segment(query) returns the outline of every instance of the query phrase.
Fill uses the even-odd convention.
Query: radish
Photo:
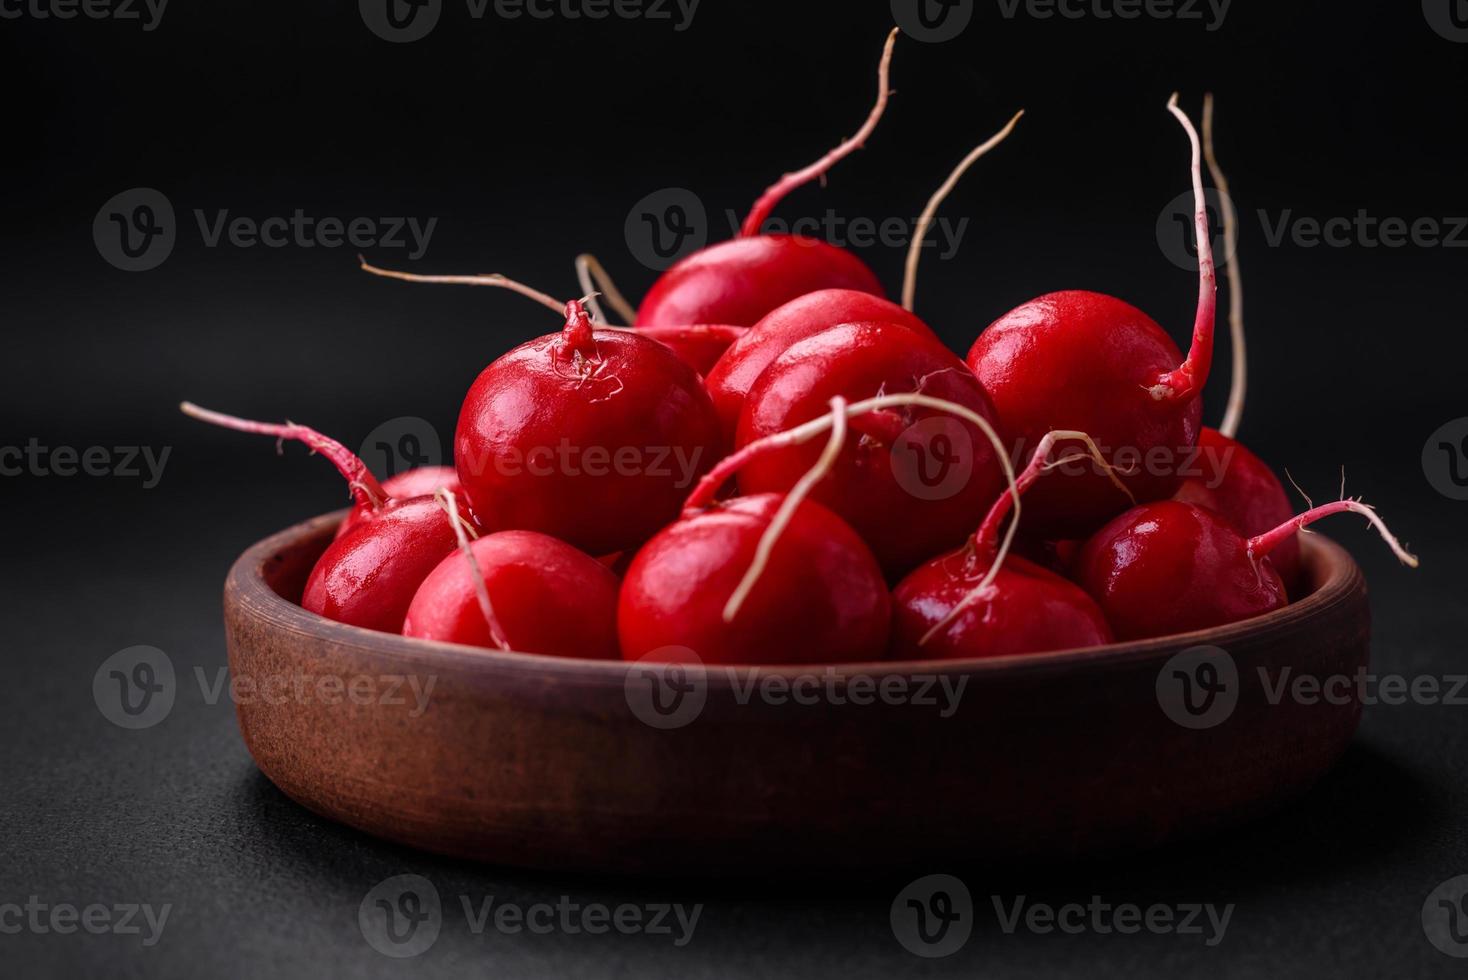
[[[432,496],[438,489],[446,489],[457,494],[462,492],[456,472],[452,467],[438,466],[425,466],[405,471],[381,482],[381,490],[392,500],[402,500],[423,496]],[[359,502],[351,510],[338,528],[335,536],[339,537],[362,520],[371,516],[373,511]]]
[[[1173,95],[1167,106],[1186,131],[1192,148],[1191,166],[1199,260],[1199,295],[1191,348],[1185,360],[1167,334],[1145,314],[1119,299],[1093,292],[1069,291],[1044,295],[1002,316],[976,339],[967,361],[992,400],[1001,427],[1024,452],[1052,429],[1085,430],[1101,445],[1133,496],[1142,502],[1169,498],[1181,483],[1176,460],[1198,443],[1201,409],[1199,396],[1210,369],[1214,329],[1215,277],[1202,182],[1199,137]],[[1051,539],[1085,535],[1127,506],[1127,499],[1100,473],[1091,473],[1087,479],[1041,480],[1030,492],[1032,532]]]
[[[868,544],[893,581],[923,561],[962,542],[1005,486],[999,462],[1005,451],[992,449],[976,426],[919,403],[873,413],[854,422],[863,438],[844,448],[830,478],[812,496],[847,521]],[[769,364],[751,389],[738,425],[736,446],[743,447],[819,416],[834,395],[854,399],[914,391],[964,407],[987,424],[994,413],[981,385],[950,350],[913,330],[886,321],[841,324],[792,345]],[[746,494],[788,491],[813,463],[812,447],[794,446],[755,457],[739,474],[739,489]]]
[[[458,551],[445,557],[422,582],[408,607],[402,632],[404,636],[526,653],[599,659],[617,659],[616,613],[619,582],[614,574],[597,560],[552,537],[530,531],[501,531],[471,542],[459,524]],[[457,515],[457,502],[451,491],[438,492],[451,518]]]
[[[838,398],[825,422],[833,434],[816,465],[790,494],[760,494],[715,504],[716,490],[750,454],[736,454],[720,463],[689,496],[682,518],[656,535],[634,558],[623,581],[618,608],[618,631],[624,660],[652,659],[716,664],[823,663],[880,659],[886,648],[890,616],[890,597],[875,559],[856,533],[837,516],[804,496],[832,467],[846,435],[845,405]],[[809,438],[823,430],[817,425],[784,439]]]
[[[566,303],[564,330],[524,343],[491,363],[473,383],[463,403],[455,438],[455,464],[471,509],[489,529],[533,530],[556,537],[588,553],[598,556],[638,546],[678,515],[686,489],[714,463],[722,444],[713,407],[698,375],[667,348],[632,331],[594,328],[581,301]]]
[[[739,419],[751,387],[773,360],[795,343],[842,323],[865,321],[884,321],[905,327],[937,343],[938,339],[931,329],[917,317],[896,304],[879,296],[848,289],[828,289],[812,292],[783,304],[767,314],[735,341],[706,374],[706,386],[712,399],[728,442],[733,444]]]
[[[361,460],[340,444],[311,429],[289,423],[281,425],[246,420],[206,410],[185,401],[180,408],[191,417],[232,429],[301,441],[328,458],[347,479],[358,508],[362,509],[352,526],[338,536],[316,562],[308,578],[300,603],[304,608],[334,621],[386,632],[399,632],[412,597],[427,574],[455,547],[455,533],[448,516],[430,495],[404,499],[390,497]]]
[[[1294,512],[1284,487],[1268,465],[1235,439],[1241,419],[1247,390],[1247,363],[1243,316],[1243,290],[1237,255],[1237,222],[1229,192],[1228,182],[1217,162],[1213,145],[1213,98],[1205,95],[1203,119],[1203,152],[1213,180],[1220,191],[1226,253],[1230,258],[1224,269],[1229,285],[1229,321],[1233,352],[1233,375],[1224,419],[1218,430],[1204,427],[1199,444],[1204,459],[1223,466],[1220,472],[1185,479],[1173,499],[1212,509],[1228,519],[1242,534],[1260,534],[1285,522]],[[1269,557],[1284,582],[1291,591],[1298,587],[1301,569],[1299,540],[1291,536],[1278,544]]]
[[[774,308],[808,292],[823,289],[849,289],[881,296],[884,292],[874,273],[855,254],[817,239],[785,234],[761,234],[762,225],[781,200],[791,191],[824,176],[836,163],[863,146],[884,113],[889,95],[890,62],[898,30],[888,35],[880,61],[877,102],[856,134],[821,159],[802,170],[788,174],[764,192],[745,219],[738,237],[697,251],[676,262],[649,288],[633,322],[640,327],[678,326],[691,323],[723,323],[749,327]]]
[[[1076,561],[1076,580],[1098,602],[1119,640],[1133,640],[1188,632],[1244,620],[1287,605],[1287,591],[1269,555],[1283,542],[1292,539],[1300,528],[1331,514],[1350,512],[1365,515],[1403,563],[1415,568],[1419,562],[1396,540],[1373,509],[1355,500],[1343,500],[1313,508],[1262,534],[1245,538],[1227,519],[1210,510],[1174,500],[1143,504],[1115,518],[1088,540]]]
[[[665,326],[650,328],[633,328],[639,333],[663,344],[701,375],[706,373],[735,339],[743,333],[745,328],[718,324],[697,324],[682,326]],[[563,314],[565,302],[499,274],[455,275],[431,275],[407,273],[373,266],[358,256],[362,270],[377,276],[418,283],[490,286],[509,289],[534,300],[558,314]],[[583,301],[591,312],[595,326],[608,326],[589,288]],[[583,256],[578,259],[578,270],[584,279],[589,279],[590,265],[583,270],[583,263],[595,263],[594,257]]]
[[[1018,527],[1021,495],[1043,472],[1080,457],[1067,457],[1051,464],[1050,451],[1059,440],[1081,441],[1104,472],[1108,465],[1086,433],[1057,431],[1046,434],[1024,471],[997,500],[978,529],[963,548],[924,563],[901,581],[894,591],[893,654],[900,659],[959,659],[995,657],[1103,645],[1112,641],[1112,633],[1100,608],[1083,590],[1055,572],[1009,552]],[[1015,514],[1001,543],[999,531],[1012,508]]]

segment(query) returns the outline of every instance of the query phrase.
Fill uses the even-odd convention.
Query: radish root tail
[[[741,228],[740,237],[752,237],[760,234],[761,227],[777,205],[791,191],[825,175],[836,163],[862,147],[877,125],[886,108],[890,92],[890,67],[893,50],[900,29],[894,28],[887,37],[879,66],[877,99],[868,117],[856,134],[816,162],[801,170],[785,174],[779,181],[769,187],[751,209]]]
[[[1365,517],[1387,544],[1402,564],[1415,568],[1419,566],[1419,561],[1391,532],[1374,508],[1356,499],[1344,499],[1339,501],[1320,505],[1292,518],[1273,530],[1249,539],[1248,548],[1250,556],[1256,558],[1266,556],[1283,541],[1298,531],[1305,530],[1307,526],[1324,517],[1343,512],[1355,513]]]
[[[507,289],[529,298],[558,313],[564,310],[565,302],[526,285],[497,273],[469,275],[430,275],[410,273],[373,266],[359,256],[360,267],[366,272],[381,277],[416,283],[482,286],[489,286]]]
[[[827,444],[815,465],[806,472],[786,496],[758,543],[753,561],[723,610],[724,623],[731,623],[764,572],[777,542],[814,486],[829,475],[844,445],[847,429],[846,400],[838,396],[831,400],[831,434]]]
[[[1203,153],[1213,182],[1219,192],[1225,247],[1223,270],[1229,286],[1229,319],[1233,371],[1228,400],[1219,432],[1230,439],[1236,438],[1241,422],[1247,389],[1247,352],[1243,318],[1243,287],[1238,258],[1238,222],[1227,179],[1216,158],[1213,139],[1214,123],[1214,99],[1212,93],[1206,93],[1204,100],[1202,123]]]
[[[622,318],[627,327],[636,323],[636,313],[597,258],[592,253],[581,253],[575,263],[579,285],[583,294],[599,293],[618,316]],[[610,326],[596,301],[592,300],[588,304],[597,323]]]
[[[914,310],[917,278],[917,274],[924,242],[938,210],[970,167],[1006,139],[1012,132],[1025,112],[1021,108],[999,132],[975,148],[965,157],[928,201],[918,220],[907,254],[902,292],[902,307],[910,312]]]
[[[468,564],[478,604],[487,626],[492,643],[501,651],[510,652],[511,648],[506,639],[495,614],[481,568],[471,546],[470,535],[478,535],[461,516],[455,494],[449,489],[440,487],[433,495],[446,512],[456,536],[458,547]]]

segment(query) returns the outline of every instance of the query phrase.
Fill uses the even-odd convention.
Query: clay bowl
[[[1343,548],[1316,534],[1305,537],[1306,596],[1284,610],[1225,628],[1102,648],[979,661],[724,669],[663,674],[644,665],[511,654],[416,641],[329,622],[295,605],[310,567],[326,546],[340,515],[326,515],[270,537],[246,551],[229,574],[224,597],[229,659],[234,679],[248,679],[236,707],[245,743],[261,771],[289,796],[320,815],[413,847],[497,864],[590,871],[681,873],[953,867],[956,862],[1066,857],[1150,846],[1237,823],[1301,793],[1340,756],[1359,722],[1360,701],[1270,697],[1286,667],[1296,676],[1350,675],[1368,663],[1368,606],[1361,572]],[[1218,647],[1227,656],[1184,654],[1199,645]],[[962,693],[945,717],[945,686]]]

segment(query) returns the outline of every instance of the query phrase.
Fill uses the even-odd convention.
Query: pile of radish
[[[929,202],[916,230],[900,304],[888,300],[876,276],[852,253],[822,241],[761,230],[775,205],[865,144],[887,105],[894,30],[881,53],[877,102],[857,134],[811,166],[783,177],[757,201],[737,238],[688,255],[660,277],[634,311],[591,255],[577,259],[583,299],[559,299],[500,276],[419,275],[362,266],[390,279],[507,287],[555,311],[562,326],[491,361],[468,390],[454,439],[454,466],[417,469],[380,483],[346,447],[305,426],[248,421],[184,404],[184,412],[218,426],[300,442],[327,458],[346,480],[354,504],[309,576],[300,604],[314,613],[348,625],[520,654],[741,664],[988,658],[1094,646],[1216,627],[1276,610],[1309,591],[1298,536],[1315,519],[1346,511],[1365,516],[1404,563],[1417,564],[1369,506],[1346,499],[1294,514],[1279,479],[1235,438],[1243,402],[1242,288],[1235,261],[1229,271],[1235,379],[1227,414],[1219,430],[1202,427],[1201,397],[1214,357],[1215,273],[1203,179],[1204,161],[1224,199],[1224,233],[1233,254],[1235,221],[1212,149],[1212,102],[1205,102],[1202,140],[1174,97],[1166,104],[1190,142],[1199,280],[1197,309],[1186,354],[1145,312],[1106,294],[1073,290],[1046,294],[996,318],[960,359],[913,310],[917,257],[927,225],[962,173],[1009,135],[1020,116],[968,155]],[[1224,464],[1213,479],[1182,474],[1199,451]],[[627,327],[608,324],[598,297],[619,313]]]

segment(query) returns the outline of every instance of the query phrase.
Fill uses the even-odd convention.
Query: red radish
[[[1287,605],[1287,591],[1269,556],[1284,541],[1291,539],[1300,528],[1331,514],[1351,512],[1366,516],[1403,563],[1416,568],[1418,560],[1406,551],[1371,508],[1355,500],[1344,500],[1313,508],[1260,535],[1244,538],[1226,518],[1208,509],[1172,500],[1143,504],[1113,519],[1087,542],[1076,562],[1076,580],[1098,602],[1120,641],[1190,632],[1243,620]]]
[[[1199,139],[1188,117],[1177,107],[1175,94],[1168,104],[1190,139],[1200,285],[1192,346],[1185,360],[1167,334],[1143,312],[1116,298],[1082,290],[1044,295],[1002,316],[977,338],[967,360],[992,400],[1002,429],[1025,451],[1053,428],[1087,431],[1102,446],[1136,500],[1147,501],[1169,498],[1179,486],[1178,463],[1198,442],[1201,408],[1199,395],[1210,370],[1214,329],[1215,279],[1202,181]],[[1127,501],[1102,474],[1092,473],[1088,479],[1042,480],[1030,492],[1032,531],[1050,539],[1086,534],[1127,506]]]
[[[564,330],[525,343],[492,362],[473,383],[462,407],[455,438],[455,464],[471,507],[488,529],[539,530],[596,556],[637,546],[677,516],[687,488],[715,462],[721,445],[716,416],[698,375],[663,345],[627,330],[594,328],[582,303],[566,303]]]
[[[734,342],[706,375],[706,385],[719,416],[727,441],[733,444],[740,415],[751,387],[772,361],[795,343],[842,323],[865,321],[884,321],[906,327],[935,342],[939,339],[919,318],[888,300],[872,294],[848,289],[828,289],[807,293],[772,310]]]
[[[995,657],[1103,645],[1112,641],[1112,633],[1099,607],[1083,590],[1056,573],[1009,552],[1019,521],[1020,496],[1044,471],[1073,460],[1072,456],[1050,464],[1050,451],[1059,440],[1082,441],[1103,471],[1107,465],[1088,435],[1070,430],[1047,433],[1024,471],[999,498],[965,547],[922,564],[894,589],[893,655],[901,659],[959,659]],[[1012,509],[1015,513],[1002,543],[998,532]]]
[[[762,225],[781,200],[791,191],[824,176],[836,163],[863,146],[882,116],[889,97],[890,60],[898,32],[895,28],[888,37],[880,60],[877,101],[858,133],[806,169],[787,174],[758,200],[743,223],[739,237],[696,251],[674,264],[654,284],[644,298],[634,321],[638,327],[677,326],[692,323],[725,323],[749,327],[774,308],[809,292],[822,289],[850,289],[881,296],[884,292],[874,273],[852,253],[814,238],[784,234],[761,234]]]
[[[405,471],[381,482],[381,489],[390,499],[403,500],[421,496],[432,496],[438,489],[445,489],[457,494],[461,492],[456,471],[452,467],[436,466],[424,466]],[[362,520],[372,515],[374,510],[358,501],[338,528],[336,536],[339,537]]]
[[[241,419],[202,409],[186,402],[180,408],[193,417],[232,429],[302,441],[329,458],[347,480],[358,506],[369,511],[327,548],[309,574],[300,604],[305,608],[334,621],[387,632],[399,632],[409,605],[422,580],[454,547],[455,533],[448,516],[432,497],[390,498],[362,462],[342,445],[306,427],[291,424],[277,425]]]
[[[822,421],[833,433],[821,461],[790,494],[763,494],[717,503],[713,500],[720,484],[740,465],[741,453],[724,460],[690,495],[682,518],[659,533],[637,553],[623,581],[617,614],[621,649],[624,659],[689,660],[710,664],[823,663],[880,659],[886,648],[890,614],[890,597],[874,557],[852,529],[824,507],[804,499],[807,490],[832,466],[846,434],[846,414],[839,400],[832,415]],[[810,438],[822,431],[818,424],[785,439]]]
[[[598,659],[617,659],[616,615],[619,580],[599,561],[554,538],[532,531],[501,531],[469,542],[467,535],[459,535],[460,551],[446,556],[421,583],[409,606],[403,627],[404,636],[526,653]],[[451,492],[440,495],[452,514],[458,509]]]
[[[1199,444],[1205,472],[1185,479],[1173,499],[1212,509],[1228,519],[1242,534],[1260,534],[1287,521],[1294,513],[1288,495],[1272,469],[1235,439],[1241,419],[1247,388],[1247,352],[1243,321],[1243,291],[1237,252],[1237,221],[1229,192],[1228,182],[1217,162],[1213,145],[1213,98],[1205,95],[1203,122],[1203,149],[1208,168],[1220,193],[1227,262],[1224,269],[1229,285],[1229,321],[1233,352],[1233,374],[1225,416],[1219,430],[1204,427]],[[1296,589],[1301,574],[1299,540],[1289,537],[1278,545],[1269,557],[1289,590]]]
[[[639,333],[664,344],[702,376],[739,335],[743,333],[744,328],[717,324],[698,324],[683,326],[665,326],[653,328],[633,328]],[[561,315],[566,303],[499,274],[453,275],[424,275],[385,269],[371,265],[359,257],[361,268],[373,275],[418,283],[490,286],[509,289],[534,300]],[[582,300],[592,312],[592,319],[596,326],[608,326],[596,305],[594,296],[589,294]]]
[[[792,345],[771,362],[751,388],[738,428],[736,445],[742,447],[820,416],[833,396],[854,399],[913,391],[965,407],[969,414],[960,420],[920,402],[872,414],[854,423],[864,437],[843,449],[831,478],[812,497],[845,519],[871,547],[888,576],[893,580],[927,559],[962,542],[1003,488],[1002,449],[991,449],[987,439],[993,411],[981,385],[952,352],[909,328],[882,322],[844,323]],[[813,447],[796,446],[757,456],[739,474],[739,488],[745,494],[788,491],[815,460]]]

